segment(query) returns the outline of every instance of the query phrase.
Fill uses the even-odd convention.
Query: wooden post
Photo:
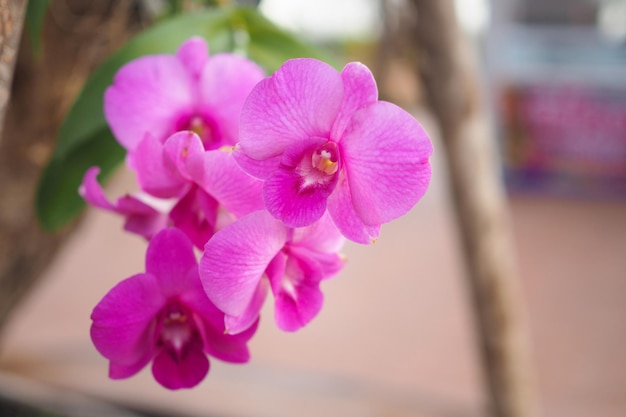
[[[4,117],[9,100],[11,90],[11,86],[18,48],[24,20],[26,8],[26,0],[0,0],[0,141],[4,122]]]
[[[412,31],[416,49],[414,64],[421,78],[424,91],[434,115],[438,121],[448,162],[450,183],[468,271],[469,286],[478,327],[486,381],[491,400],[491,414],[495,417],[528,417],[536,414],[532,390],[531,372],[521,288],[515,261],[511,230],[493,138],[479,90],[479,82],[470,58],[470,49],[459,30],[452,0],[409,0],[415,18]]]

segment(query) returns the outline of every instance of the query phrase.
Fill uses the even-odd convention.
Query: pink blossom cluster
[[[87,170],[79,191],[89,204],[125,217],[124,229],[148,239],[145,270],[118,283],[97,305],[92,314],[91,336],[97,350],[109,361],[109,376],[116,379],[131,377],[151,362],[153,376],[166,389],[191,388],[203,380],[209,369],[209,357],[238,364],[249,360],[248,340],[255,334],[261,309],[270,291],[273,295],[276,326],[285,331],[297,331],[318,315],[324,301],[320,283],[338,274],[346,259],[339,253],[346,239],[367,245],[379,236],[380,226],[408,212],[425,193],[431,174],[429,159],[433,146],[415,118],[391,103],[379,101],[375,80],[365,65],[350,62],[341,72],[316,59],[291,59],[268,78],[258,65],[241,56],[224,53],[209,56],[207,44],[202,38],[192,38],[182,44],[175,55],[145,56],[123,66],[104,96],[104,112],[114,136],[127,151],[127,166],[135,173],[140,191],[109,202],[97,181],[98,167]]]

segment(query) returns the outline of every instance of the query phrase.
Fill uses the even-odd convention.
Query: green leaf
[[[39,58],[41,51],[41,33],[44,19],[50,0],[30,0],[28,2],[25,19],[25,24],[29,37],[34,56]]]
[[[48,230],[54,230],[62,226],[75,216],[79,214],[85,204],[77,192],[87,168],[98,165],[101,169],[100,180],[107,179],[115,168],[124,157],[125,151],[117,142],[108,128],[106,128],[91,137],[65,155],[54,157],[44,170],[37,192],[37,215],[43,227]]]
[[[52,230],[57,229],[69,221],[79,212],[82,203],[76,192],[86,168],[97,165],[101,166],[101,176],[106,177],[124,159],[124,153],[120,151],[119,145],[113,150],[109,140],[102,144],[103,137],[111,139],[103,112],[103,96],[118,69],[127,62],[144,55],[175,52],[181,43],[193,36],[201,36],[208,41],[211,53],[233,51],[244,53],[271,73],[287,59],[306,56],[326,59],[321,53],[278,28],[251,8],[230,8],[226,9],[216,9],[179,15],[159,22],[130,40],[99,67],[89,78],[68,113],[59,131],[58,142],[48,166],[44,171],[37,193],[36,208],[40,222],[45,229]],[[112,155],[101,155],[109,151]]]
[[[235,22],[235,29],[240,30],[247,34],[249,40],[246,46],[248,57],[261,65],[270,73],[276,70],[288,59],[303,57],[310,57],[319,59],[333,64],[332,59],[319,49],[301,41],[295,36],[279,28],[252,8],[241,7],[233,11],[233,15]]]

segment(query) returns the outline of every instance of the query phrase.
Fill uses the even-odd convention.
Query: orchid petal
[[[284,253],[284,249],[283,251],[278,252],[267,267],[265,272],[268,278],[270,283],[280,282],[286,270],[287,260],[288,256]],[[291,231],[296,230],[295,228]],[[290,242],[288,245],[291,246]]]
[[[219,310],[208,298],[204,292],[199,276],[199,272],[197,268],[189,269],[187,280],[188,284],[185,290],[177,296],[178,300],[193,312],[202,322],[203,326],[199,326],[201,331],[205,325],[214,328],[220,333],[224,333],[224,313]],[[203,336],[206,345],[209,340]]]
[[[178,296],[178,300],[193,312],[192,318],[202,340],[205,352],[219,359],[240,364],[249,360],[249,353],[246,343],[253,335],[256,330],[256,325],[236,336],[226,334],[224,322],[224,313],[217,309],[206,296],[201,284],[197,267],[189,271],[187,279],[188,284],[186,290]]]
[[[231,153],[220,150],[212,150],[193,156],[188,165],[188,173],[203,190],[217,200],[226,210],[239,217],[264,208],[264,204],[262,196],[262,187],[263,183],[247,174],[238,166]]]
[[[305,247],[316,251],[332,253],[340,251],[346,240],[334,223],[329,213],[327,211],[318,221],[307,227],[294,229],[291,245],[296,245],[299,247]]]
[[[319,284],[321,277],[319,266],[315,261],[291,255],[287,259],[285,273],[280,277],[276,274],[271,282],[275,300],[275,320],[279,328],[285,331],[296,331],[310,322],[319,312],[323,304],[323,295],[319,288]]]
[[[135,214],[146,215],[150,215],[158,213],[155,209],[149,206],[136,198],[129,196],[125,196],[121,198],[114,204],[109,202],[101,186],[97,181],[97,176],[100,171],[100,167],[92,167],[86,171],[79,189],[79,194],[84,198],[86,202],[93,206],[109,211],[124,215]]]
[[[248,95],[255,85],[265,77],[264,71],[253,62],[243,57],[232,54],[216,54],[210,58],[202,72],[200,83],[200,112],[214,122],[214,126],[219,128],[220,145],[234,145],[238,142],[239,128],[239,119],[243,105]]]
[[[156,197],[163,198],[169,198],[179,196],[185,191],[185,181],[176,168],[176,166],[170,159],[166,157],[164,146],[161,141],[149,134],[146,134],[141,142],[139,142],[135,150],[129,154],[130,163],[136,172],[139,185],[143,191]]]
[[[209,300],[204,292],[198,274],[198,270],[193,270],[195,276],[187,292],[180,296],[180,300],[187,306],[194,311],[195,315],[196,326],[199,331],[203,341],[205,352],[214,357],[228,362],[239,363],[247,362],[250,356],[246,343],[254,334],[257,327],[258,321],[248,324],[245,329],[241,329],[240,333],[235,335],[227,331],[225,324],[225,315]],[[265,297],[264,294],[260,304],[262,304]]]
[[[265,301],[270,287],[269,282],[265,277],[262,277],[254,292],[250,301],[243,312],[239,316],[225,315],[224,325],[226,333],[236,335],[246,331],[258,321],[261,309]]]
[[[165,142],[163,146],[163,153],[167,159],[176,170],[179,175],[186,180],[190,180],[187,166],[190,158],[199,154],[204,154],[204,146],[200,137],[192,131],[181,131],[170,136]]]
[[[121,364],[114,362],[109,362],[109,377],[112,379],[123,379],[128,378],[136,374],[140,371],[152,360],[153,356],[153,351],[147,351],[145,356],[138,361],[130,365]]]
[[[241,150],[240,146],[236,146],[233,150],[233,157],[237,163],[245,172],[254,177],[263,180],[267,179],[280,165],[282,157],[282,155],[277,155],[277,156],[261,160],[256,160],[249,157]]]
[[[360,108],[368,104],[376,102],[378,98],[378,92],[375,80],[371,72],[364,64],[357,62],[351,62],[346,65],[342,71],[341,75],[344,87],[344,96],[341,108],[333,126],[330,137],[338,141],[341,137],[353,113]]]
[[[170,55],[154,55],[137,59],[125,65],[117,72],[112,85],[106,90],[104,98],[104,114],[116,138],[124,148],[133,152],[146,133],[162,141],[172,130],[181,116],[190,113],[193,109],[195,100],[193,96],[192,81],[184,65],[177,57]]]
[[[154,333],[154,320],[158,313],[165,305],[166,301],[160,291],[156,278],[150,274],[137,274],[121,282],[107,293],[94,309],[91,316],[93,322],[91,328],[91,338],[97,350],[105,357],[115,364],[131,367],[145,362],[146,358],[152,356]]]
[[[97,176],[100,170],[98,167],[92,167],[86,172],[81,185],[79,188],[79,193],[88,204],[109,211],[119,214],[125,217],[124,230],[140,235],[149,240],[160,230],[166,225],[167,220],[166,216],[156,210],[133,196],[127,195],[119,198],[115,204],[108,201],[101,186],[97,181]]]
[[[360,219],[367,225],[377,225],[388,222],[408,212],[425,193],[431,176],[431,169],[428,159],[432,152],[432,146],[428,137],[419,123],[408,113],[393,104],[381,101],[362,108],[355,113],[346,128],[341,142],[343,162],[347,175],[354,208]]]
[[[226,333],[222,332],[218,333],[214,327],[205,327],[208,341],[205,344],[205,351],[212,356],[223,361],[234,363],[245,363],[249,361],[250,357],[250,353],[246,343],[252,338],[258,327],[258,319],[238,334],[234,334],[230,332]]]
[[[180,45],[179,49],[177,51],[176,56],[181,62],[193,79],[199,79],[201,75],[202,70],[207,62],[209,53],[207,43],[203,38],[196,36],[189,39]]]
[[[209,362],[200,345],[193,345],[180,357],[175,357],[171,352],[166,349],[162,349],[155,357],[152,366],[152,372],[156,381],[166,388],[173,390],[184,388],[192,388],[201,382],[207,374],[209,370]]]
[[[167,226],[168,219],[166,215],[150,208],[143,203],[131,196],[126,196],[119,199],[118,203],[120,207],[125,207],[131,205],[140,208],[143,206],[151,209],[151,213],[145,214],[138,211],[127,215],[124,224],[124,230],[141,236],[148,240],[149,240],[161,230]]]
[[[288,146],[311,137],[328,137],[332,126],[340,108],[343,96],[343,85],[340,75],[329,65],[313,59],[301,58],[287,61],[270,77],[263,80],[252,90],[242,109],[240,125],[240,146],[249,157],[259,160],[270,158],[281,154]]]
[[[190,270],[197,267],[197,263],[193,250],[192,244],[185,234],[176,228],[167,228],[158,233],[150,242],[146,255],[146,272],[155,276],[163,294],[167,297],[176,296],[185,291],[190,284],[187,278]]]
[[[378,237],[380,233],[380,225],[366,225],[359,217],[354,208],[348,182],[343,171],[339,176],[338,182],[333,192],[328,199],[328,211],[333,221],[337,227],[346,238],[356,243],[367,244],[373,243]]]
[[[119,213],[117,206],[109,202],[102,188],[98,182],[97,177],[100,171],[100,167],[91,167],[85,173],[81,184],[78,191],[80,195],[88,204],[106,210]]]
[[[299,259],[305,259],[312,263],[315,263],[315,267],[319,272],[320,275],[323,280],[331,278],[341,271],[345,264],[345,259],[337,253],[324,252],[320,250],[316,250],[309,248],[291,244],[290,247],[290,256],[293,256]]]
[[[221,310],[228,315],[236,317],[242,315],[252,300],[259,283],[269,263],[286,242],[287,234],[287,228],[264,211],[258,211],[243,217],[234,223],[217,232],[207,243],[200,264],[200,277],[205,291],[210,300]]]
[[[263,184],[263,196],[267,210],[275,217],[291,227],[301,227],[309,225],[321,218],[326,210],[326,201],[332,190],[331,186],[314,184],[303,188],[301,185],[303,181],[302,176],[292,169],[281,167]]]
[[[172,209],[169,214],[173,226],[183,231],[195,246],[201,249],[216,231],[216,226],[219,209],[219,203],[211,196],[201,189],[194,185],[178,202]]]

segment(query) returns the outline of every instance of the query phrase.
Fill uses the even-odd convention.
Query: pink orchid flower
[[[85,176],[79,192],[87,202],[97,207],[126,216],[126,229],[139,234],[149,239],[165,224],[170,224],[183,230],[197,248],[202,248],[213,233],[241,216],[263,208],[261,182],[242,171],[235,161],[230,151],[220,150],[205,151],[199,136],[190,131],[177,132],[166,140],[164,144],[147,134],[139,144],[131,159],[134,165],[142,192],[154,197],[173,200],[173,206],[166,214],[162,214],[141,201],[136,197],[126,196],[116,204],[109,203],[96,179],[97,168],[90,169]]]
[[[335,224],[348,239],[361,243],[370,243],[379,235],[380,225],[403,215],[414,206],[426,191],[431,175],[429,160],[432,150],[431,142],[420,124],[409,114],[393,104],[378,100],[375,80],[366,66],[355,62],[347,64],[341,73],[321,61],[303,58],[288,61],[271,76],[260,82],[251,92],[242,109],[238,161],[245,170],[265,181],[263,190],[265,203],[270,213],[290,227],[307,226],[318,220],[328,210]]]
[[[200,136],[205,149],[217,149],[224,145],[234,145],[237,141],[240,110],[248,94],[255,84],[263,78],[264,71],[250,60],[234,54],[224,53],[209,56],[206,41],[198,37],[193,37],[183,43],[175,55],[155,55],[142,57],[128,63],[117,72],[112,86],[107,89],[104,99],[104,110],[105,116],[117,140],[132,154],[146,133],[162,142],[173,133],[183,130],[192,130]]]
[[[328,216],[323,216],[319,221],[308,227],[296,229],[289,228],[264,210],[249,214],[216,233],[207,243],[200,264],[200,276],[204,290],[211,301],[226,314],[225,320],[228,333],[236,334],[244,330],[257,320],[269,288],[275,297],[275,320],[279,328],[286,331],[294,331],[306,325],[317,315],[323,305],[323,295],[319,287],[320,282],[333,276],[340,271],[345,261],[338,253],[345,240]]]
[[[181,231],[172,228],[162,230],[150,242],[146,256],[146,272],[131,276],[117,285],[98,303],[92,314],[91,338],[96,348],[109,362],[109,376],[114,379],[129,378],[152,361],[152,372],[157,382],[169,389],[191,388],[203,380],[209,369],[208,355],[231,363],[243,363],[249,361],[249,353],[246,343],[253,335],[257,327],[256,323],[238,335],[225,335],[224,316],[205,296],[198,276],[198,266],[191,243]]]

